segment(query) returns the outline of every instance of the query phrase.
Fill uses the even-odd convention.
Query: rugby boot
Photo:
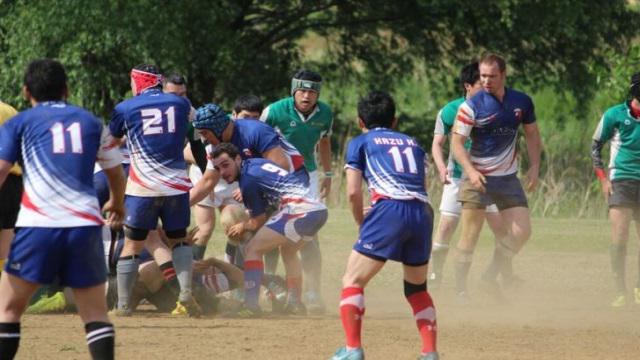
[[[261,308],[250,308],[243,304],[237,309],[223,313],[220,317],[227,318],[246,318],[244,319],[261,318],[263,315]]]
[[[307,308],[302,302],[298,301],[296,302],[289,302],[285,305],[284,309],[284,313],[286,314],[298,316],[306,316],[307,314]]]
[[[314,315],[324,315],[326,311],[326,307],[323,300],[319,294],[315,292],[310,291],[305,293],[306,305],[307,310],[309,314]]]
[[[418,360],[439,360],[439,356],[437,352],[429,352],[431,353],[424,354],[418,357]]]
[[[626,295],[622,294],[618,294],[611,303],[611,307],[615,308],[619,308],[627,306],[626,305]]]
[[[37,302],[27,308],[26,313],[29,314],[39,314],[61,312],[65,310],[67,304],[63,292],[58,292],[48,297],[44,296],[40,298]]]
[[[188,314],[186,309],[180,302],[176,302],[176,307],[171,311],[171,315],[176,316],[188,316]]]
[[[118,317],[130,317],[134,314],[133,313],[132,309],[127,305],[122,305],[124,306],[119,306],[115,309],[108,313],[111,315]]]
[[[189,317],[199,318],[202,314],[202,310],[201,308],[192,295],[188,300],[184,301],[180,300],[176,303],[184,308],[184,309]]]
[[[330,360],[364,360],[365,358],[362,348],[358,348],[349,350],[345,347],[339,348]]]

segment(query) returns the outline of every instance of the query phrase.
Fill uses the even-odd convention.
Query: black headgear
[[[629,92],[632,97],[637,99],[640,100],[640,72],[639,72],[632,75],[630,85]]]

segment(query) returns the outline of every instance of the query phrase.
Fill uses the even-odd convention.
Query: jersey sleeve
[[[122,138],[125,134],[126,130],[125,129],[125,120],[124,115],[122,109],[118,106],[112,111],[111,118],[109,124],[109,129],[112,136],[118,138]]]
[[[119,149],[118,143],[106,128],[102,128],[101,138],[100,141],[100,145],[97,156],[97,161],[102,169],[107,169],[115,167],[121,164],[123,159],[121,153]]]
[[[456,115],[455,120],[453,127],[453,132],[465,136],[469,136],[475,124],[475,112],[472,107],[468,99],[459,107]]]
[[[271,119],[269,118],[271,105],[270,105],[266,107],[261,114],[259,120],[266,123],[271,126],[274,126],[273,119]]]
[[[21,133],[18,118],[19,120],[19,115],[4,123],[0,128],[0,159],[4,160],[14,164],[19,157],[21,146]]]
[[[323,137],[331,136],[332,135],[332,131],[334,119],[333,113],[330,109],[328,110],[329,114],[329,121],[327,121],[320,135]]]
[[[451,125],[449,125],[445,124],[444,119],[444,109],[441,109],[437,114],[435,122],[434,135],[447,135],[450,133],[451,129]]]
[[[364,149],[363,143],[360,137],[355,138],[349,143],[345,157],[345,169],[349,169],[347,168],[358,170],[362,172],[366,166],[365,162]]]
[[[610,116],[608,116],[608,112],[606,112],[601,118],[597,126],[593,136],[593,140],[595,140],[599,142],[604,143],[611,139],[615,132],[616,126],[616,122],[614,118]]]
[[[531,98],[528,98],[529,105],[523,117],[522,123],[525,124],[531,124],[535,122],[536,122],[535,106]]]
[[[251,217],[259,216],[266,213],[267,203],[265,199],[264,200],[260,191],[260,186],[257,180],[253,177],[249,175],[245,175],[246,179],[242,179],[241,189],[243,200],[244,205],[249,211]]]

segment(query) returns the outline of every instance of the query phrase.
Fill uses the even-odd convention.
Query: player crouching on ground
[[[304,306],[300,299],[302,284],[302,269],[297,253],[305,241],[310,241],[327,220],[328,212],[325,205],[308,197],[308,178],[300,175],[299,172],[290,173],[268,160],[259,158],[242,160],[238,150],[233,144],[222,143],[213,153],[215,167],[226,182],[239,181],[243,201],[251,216],[248,220],[229,227],[226,231],[227,235],[233,238],[241,237],[247,230],[256,232],[255,236],[250,240],[246,248],[244,268],[245,298],[244,310],[238,315],[250,317],[260,315],[259,298],[259,290],[264,271],[263,256],[269,250],[280,247],[287,276],[288,297],[285,309],[293,313],[304,313]],[[279,206],[279,210],[268,220],[266,208],[274,205]]]
[[[350,255],[343,279],[343,287],[340,305],[340,313],[346,337],[346,346],[339,349],[332,360],[356,360],[365,359],[361,344],[361,328],[364,311],[364,287],[382,268],[387,260],[403,262],[404,276],[404,293],[411,306],[423,344],[419,359],[437,360],[436,343],[436,317],[434,304],[427,290],[426,274],[430,255],[433,218],[433,212],[429,204],[425,181],[425,167],[426,155],[415,139],[393,130],[397,124],[394,101],[389,94],[375,90],[359,101],[358,106],[359,125],[365,133],[351,140],[347,149],[346,162],[347,193],[353,216],[360,230],[358,240]],[[373,204],[366,217],[363,212],[362,178],[367,181]]]

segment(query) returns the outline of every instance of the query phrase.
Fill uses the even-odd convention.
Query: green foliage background
[[[354,112],[357,98],[373,88],[391,91],[397,100],[401,129],[418,138],[425,148],[429,148],[437,109],[460,93],[455,80],[459,68],[488,49],[503,54],[508,59],[509,85],[527,91],[533,96],[545,147],[541,189],[531,196],[531,207],[538,215],[579,217],[604,216],[606,210],[591,170],[589,155],[590,136],[603,110],[625,100],[630,74],[639,70],[640,50],[637,42],[639,19],[636,1],[520,0],[481,1],[477,0],[409,0],[405,1],[361,0],[250,0],[180,1],[0,0],[0,99],[21,108],[27,107],[20,95],[23,71],[30,60],[43,57],[58,58],[67,67],[72,95],[70,100],[106,118],[115,104],[130,95],[128,73],[132,66],[144,62],[155,63],[165,70],[184,73],[189,80],[190,97],[195,106],[214,100],[228,107],[239,94],[256,93],[268,102],[287,95],[291,73],[302,66],[318,70],[326,79],[321,98],[335,108],[336,118],[333,140],[337,167],[347,140],[358,132]],[[437,200],[439,188],[434,179],[431,191]],[[332,200],[341,202],[338,185]]]

